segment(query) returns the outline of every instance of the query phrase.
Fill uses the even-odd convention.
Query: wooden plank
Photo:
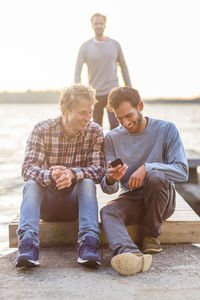
[[[188,160],[189,167],[192,168],[197,168],[195,167],[200,166],[200,153],[196,151],[192,150],[186,150],[185,153],[186,151],[186,156]]]
[[[186,156],[188,161],[189,169],[189,175],[188,182],[191,183],[196,183],[196,185],[199,181],[199,176],[197,170],[198,166],[200,166],[200,153],[196,151],[192,150],[186,150]]]
[[[174,244],[175,243],[200,243],[200,219],[198,216],[177,192],[176,197],[177,203],[175,212],[170,218],[163,223],[162,227],[161,242],[164,243]],[[78,222],[45,222],[41,220],[40,223],[40,237],[41,247],[45,247],[62,246],[70,244],[76,244],[77,239],[78,227]],[[16,217],[9,225],[9,242],[10,248],[16,248],[18,243],[16,233],[19,221],[19,217]],[[131,237],[137,242],[139,239],[139,231],[140,227],[138,223],[137,225],[133,225],[127,226],[128,231]],[[106,239],[100,223],[101,235],[101,244],[106,244]],[[100,206],[103,206],[103,202],[102,200]],[[110,200],[107,196],[106,200]],[[107,204],[105,200],[104,205]]]

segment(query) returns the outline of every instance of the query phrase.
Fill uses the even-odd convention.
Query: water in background
[[[19,212],[23,182],[20,173],[24,154],[24,150],[27,138],[35,123],[42,120],[58,116],[59,114],[59,109],[57,104],[0,104],[0,256],[8,252],[8,224]],[[185,148],[188,149],[192,149],[200,152],[200,104],[157,104],[145,103],[144,115],[165,120],[174,122],[179,131]],[[108,120],[106,116],[104,119],[104,133],[108,132]]]

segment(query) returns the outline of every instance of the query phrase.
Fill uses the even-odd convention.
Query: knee
[[[100,215],[101,219],[105,216],[109,216],[110,215],[119,217],[120,213],[120,211],[113,206],[115,205],[109,204],[105,205],[100,211]]]
[[[101,208],[100,213],[101,220],[103,216],[107,214],[108,214],[109,209],[108,211],[107,206],[108,205],[104,206],[105,207]]]
[[[161,184],[166,183],[167,179],[163,173],[159,171],[153,170],[154,171],[150,171],[147,176],[146,185],[147,185],[154,188],[159,188]]]
[[[37,197],[39,193],[40,195],[43,189],[37,182],[33,180],[28,180],[30,181],[27,181],[24,187],[23,192],[24,196],[27,193],[29,193],[34,196],[35,195]]]
[[[28,180],[25,184],[24,188],[25,192],[27,190],[31,190],[40,189],[40,185],[34,180]]]
[[[92,193],[96,192],[96,186],[93,180],[88,178],[83,179],[82,181],[78,182],[78,187],[79,189],[83,189],[88,193]]]

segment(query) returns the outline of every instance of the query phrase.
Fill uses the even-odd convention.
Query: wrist
[[[76,178],[74,172],[70,169],[69,168],[69,172],[70,174],[71,180],[74,180]]]
[[[108,178],[106,175],[106,183],[108,186],[112,185],[117,181],[112,178]]]

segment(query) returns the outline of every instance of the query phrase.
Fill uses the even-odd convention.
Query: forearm
[[[121,67],[121,71],[122,75],[125,85],[130,87],[132,86],[128,70],[126,65],[122,66]]]
[[[83,55],[81,50],[80,50],[78,55],[75,67],[74,80],[75,83],[77,83],[81,82],[81,75],[82,69],[84,62],[84,60]]]
[[[154,162],[156,163],[145,163],[145,165],[147,173],[152,170],[157,170],[162,172],[171,180],[177,182],[183,182],[187,181],[188,177],[188,168],[187,164],[181,163],[168,164],[162,163],[158,163]]]
[[[31,165],[25,165],[25,163],[22,167],[22,176],[25,182],[26,181],[31,180],[31,179],[36,181],[37,182],[42,186],[44,187],[52,185],[53,183],[51,176],[52,171],[47,169],[42,169],[39,167]]]
[[[127,66],[126,61],[125,61],[123,53],[121,47],[119,47],[119,65],[121,69],[121,73],[125,84],[127,86],[132,86],[130,77]]]
[[[101,180],[105,173],[103,165],[93,165],[91,166],[79,168],[70,168],[70,170],[74,173],[76,182],[77,181],[82,180],[84,178],[89,178],[91,179],[97,184],[101,182]]]

